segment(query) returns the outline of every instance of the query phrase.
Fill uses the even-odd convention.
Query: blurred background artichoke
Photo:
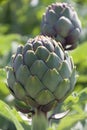
[[[76,48],[77,44],[77,42],[79,38],[81,31],[81,23],[78,17],[76,12],[72,6],[70,4],[66,3],[54,3],[48,7],[46,11],[46,13],[44,13],[41,26],[41,34],[45,35],[50,36],[55,39],[55,40],[59,42],[60,41],[63,46],[65,50],[68,50]]]

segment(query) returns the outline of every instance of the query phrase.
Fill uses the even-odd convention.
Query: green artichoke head
[[[81,23],[78,17],[76,12],[72,6],[70,4],[66,3],[55,3],[55,4],[53,3],[52,5],[48,6],[48,9],[47,7],[46,14],[45,12],[42,19],[41,28],[41,34],[45,35],[50,36],[55,39],[55,40],[59,42],[60,41],[63,46],[65,50],[68,50],[76,48],[77,44],[77,42],[79,38],[81,31]]]
[[[75,67],[72,61],[72,59],[67,52],[66,53],[60,43],[57,42],[51,38],[40,35],[32,39],[29,39],[27,43],[23,46],[19,46],[15,55],[12,56],[12,63],[10,67],[7,67],[7,83],[8,87],[14,96],[14,97],[20,101],[22,101],[33,108],[39,109],[46,112],[49,111],[60,102],[61,102],[71,93],[74,88],[76,81],[76,72]]]

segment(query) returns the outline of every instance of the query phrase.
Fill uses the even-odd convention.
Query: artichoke
[[[52,5],[48,6],[47,11],[46,9],[46,13],[43,14],[43,16],[41,26],[41,34],[45,35],[50,36],[55,39],[55,40],[59,42],[60,41],[63,46],[65,50],[70,50],[76,48],[77,44],[77,39],[78,41],[81,31],[81,24],[76,12],[72,6],[70,4],[66,3],[55,3],[55,4],[53,3]]]
[[[33,109],[39,109],[44,112],[50,111],[53,108],[61,102],[71,93],[74,88],[76,81],[76,70],[71,57],[69,56],[68,52],[65,52],[61,44],[49,37],[40,35],[41,36],[36,36],[35,38],[29,39],[27,43],[23,46],[24,45],[20,45],[17,49],[17,53],[12,56],[11,66],[9,67],[7,67],[7,85],[10,90],[14,96],[17,100],[22,101]]]

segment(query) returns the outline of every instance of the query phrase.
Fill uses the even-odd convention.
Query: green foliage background
[[[29,121],[21,119],[24,118],[17,111],[14,106],[14,101],[9,92],[6,86],[6,75],[5,66],[9,65],[10,63],[10,59],[12,54],[15,53],[16,49],[19,44],[25,44],[29,37],[33,37],[39,34],[40,34],[40,27],[42,15],[46,9],[46,7],[50,4],[54,2],[68,2],[72,4],[76,10],[82,23],[82,31],[80,39],[78,48],[69,53],[72,55],[74,61],[77,68],[78,75],[79,75],[77,83],[74,91],[63,103],[59,105],[55,112],[61,112],[66,110],[69,109],[71,110],[67,116],[60,120],[56,121],[57,125],[53,119],[53,124],[51,128],[47,128],[50,130],[87,130],[87,0],[47,0],[0,0],[0,130],[30,130],[31,126],[29,125]]]

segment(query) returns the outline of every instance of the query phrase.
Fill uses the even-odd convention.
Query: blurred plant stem
[[[31,130],[47,130],[48,126],[48,122],[47,118],[46,113],[45,113],[41,111],[37,110],[34,116],[33,117],[32,122],[32,126]]]

